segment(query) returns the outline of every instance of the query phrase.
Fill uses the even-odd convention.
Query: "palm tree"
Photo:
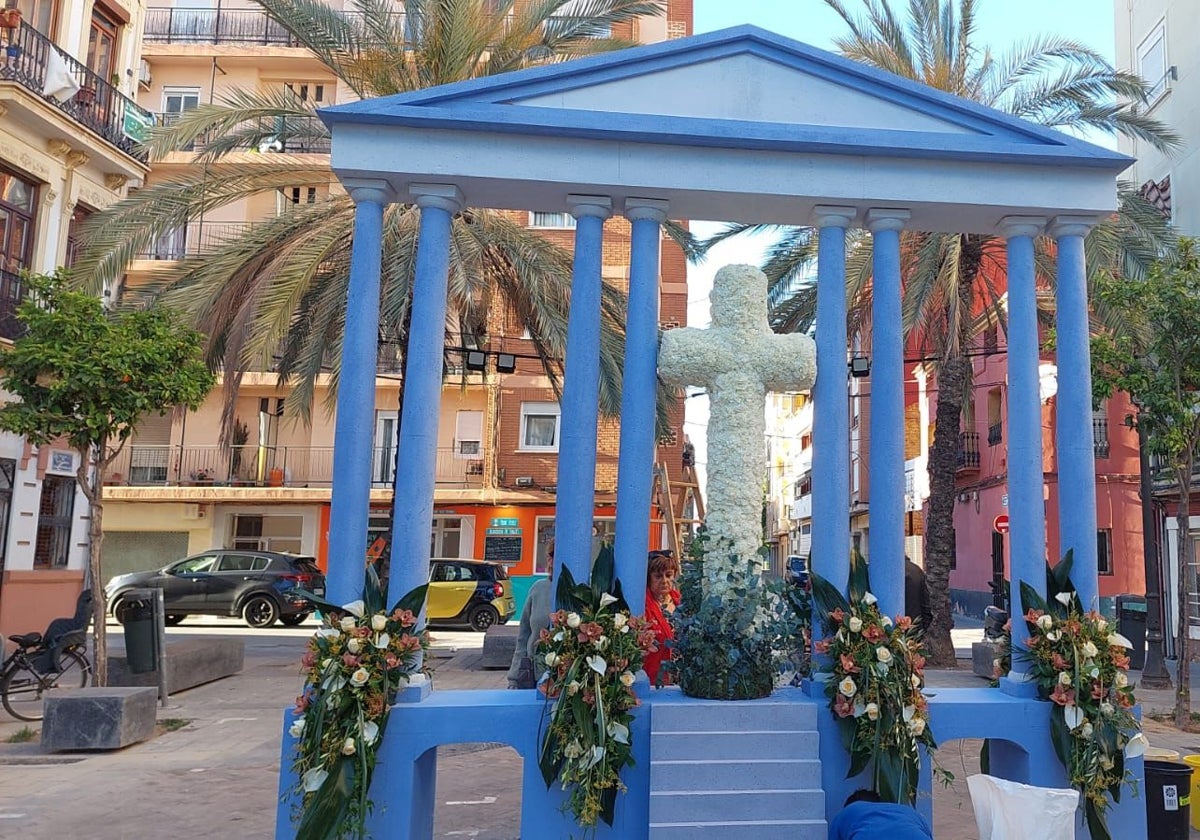
[[[1176,136],[1136,107],[1146,102],[1148,87],[1136,76],[1115,70],[1103,57],[1079,42],[1057,37],[1037,37],[999,58],[976,42],[975,0],[909,0],[903,21],[889,0],[864,0],[865,19],[852,15],[841,0],[824,0],[846,23],[851,33],[834,42],[843,56],[1043,125],[1071,131],[1091,130],[1134,137],[1166,150],[1179,144]],[[953,517],[957,452],[964,401],[971,389],[972,362],[969,352],[985,326],[1005,323],[1002,303],[1005,241],[992,235],[907,232],[902,237],[903,317],[908,346],[931,365],[937,376],[935,431],[929,454],[930,499],[925,532],[925,565],[934,619],[925,639],[932,664],[954,666],[948,576],[954,552]],[[1141,279],[1152,261],[1172,246],[1170,227],[1159,212],[1123,184],[1119,196],[1119,212],[1092,230],[1085,243],[1091,277],[1103,272]],[[811,329],[817,291],[809,279],[816,254],[817,235],[809,228],[783,228],[765,259],[773,327],[780,332]],[[858,230],[850,236],[846,268],[850,333],[863,332],[869,323],[872,239]],[[1043,238],[1037,242],[1038,277],[1048,289],[1054,282],[1053,242]],[[742,224],[725,229],[704,246],[753,228]],[[1096,310],[1098,319],[1119,318],[1119,313]]]
[[[258,223],[203,255],[185,258],[147,292],[152,300],[185,311],[208,337],[207,361],[225,372],[226,432],[233,422],[232,404],[243,372],[276,369],[282,382],[294,385],[287,399],[288,410],[308,419],[319,373],[331,373],[330,400],[336,391],[354,219],[353,202],[337,193]],[[358,0],[356,11],[338,11],[317,0],[258,0],[258,5],[331,72],[348,93],[359,98],[386,96],[622,48],[631,43],[611,36],[612,28],[641,16],[663,14],[665,0],[406,0],[402,15],[391,0]],[[196,148],[194,172],[148,186],[90,219],[84,235],[86,247],[74,275],[95,292],[119,280],[129,262],[165,237],[221,207],[297,187],[323,189],[333,181],[329,166],[286,154],[286,150],[328,149],[329,135],[310,104],[287,90],[235,90],[219,103],[200,105],[152,132],[147,144],[152,159]],[[506,310],[526,325],[536,351],[556,387],[565,343],[572,255],[519,223],[513,213],[467,209],[453,223],[446,341],[451,348],[484,339]],[[391,205],[384,220],[380,342],[403,349],[419,217],[414,205]],[[610,415],[618,412],[625,300],[622,292],[606,284],[603,294],[601,411]],[[236,152],[282,150],[258,156],[252,166],[240,162]]]

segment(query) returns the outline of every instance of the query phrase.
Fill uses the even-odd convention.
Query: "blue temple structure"
[[[652,480],[660,238],[666,218],[810,225],[819,232],[812,555],[815,572],[844,586],[850,559],[845,256],[847,229],[870,229],[874,236],[871,504],[872,578],[885,613],[903,612],[903,404],[899,231],[991,232],[1007,240],[1009,324],[1008,452],[1012,577],[1044,590],[1045,537],[1033,238],[1048,235],[1057,242],[1058,436],[1064,549],[1074,549],[1074,582],[1085,605],[1097,596],[1097,557],[1084,236],[1117,202],[1116,176],[1132,162],[1122,155],[753,27],[748,26],[567,63],[321,110],[333,133],[332,166],[357,208],[337,417],[328,591],[334,603],[358,598],[366,546],[383,209],[392,202],[418,205],[421,212],[391,558],[392,592],[404,592],[427,579],[451,219],[465,206],[572,213],[578,219],[566,364],[556,526],[557,556],[579,579],[588,575],[595,448],[600,266],[604,218],[620,213],[633,230],[617,501],[616,564],[626,591],[640,592],[645,576]],[[598,838],[819,837],[857,781],[844,779],[848,764],[823,697],[786,689],[765,700],[710,705],[663,690],[649,691],[634,724],[637,767],[627,773],[614,827],[599,830]],[[437,691],[417,685],[392,712],[373,788],[375,836],[411,840],[432,837],[436,748],[457,742],[505,741],[524,757],[522,840],[557,840],[579,831],[558,809],[562,791],[545,789],[536,762],[544,702],[532,691]],[[1049,737],[1049,709],[1018,670],[999,688],[940,690],[930,700],[932,726],[938,740],[993,738],[992,774],[1039,785],[1068,786]],[[737,750],[746,737],[707,736],[711,744],[729,742],[726,775],[744,778],[744,796],[712,796],[712,767],[687,756],[687,732],[734,732],[747,725],[771,732],[780,753],[755,774]],[[1144,803],[1127,795],[1109,816],[1114,838],[1146,838]],[[290,743],[285,727],[281,794],[290,789]],[[287,801],[280,805],[277,838],[292,836]],[[786,803],[753,791],[787,788]],[[1141,779],[1141,758],[1127,765]]]

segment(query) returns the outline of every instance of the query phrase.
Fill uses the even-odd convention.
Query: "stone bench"
[[[972,653],[973,673],[977,676],[990,680],[994,678],[994,660],[999,657],[999,646],[996,642],[985,641],[972,643]]]
[[[479,666],[484,669],[508,669],[511,664],[516,645],[520,625],[496,625],[488,628],[484,636],[482,656]]]
[[[141,687],[89,687],[72,690],[56,690],[47,694],[44,701],[44,716],[41,729],[41,748],[47,752],[55,752],[117,749],[152,738],[156,723],[157,689]]]
[[[230,638],[190,638],[176,641],[168,641],[166,648],[166,690],[169,695],[235,674],[244,669],[244,644],[242,640]],[[157,671],[137,674],[130,671],[124,653],[109,655],[109,684],[115,686],[158,686]]]

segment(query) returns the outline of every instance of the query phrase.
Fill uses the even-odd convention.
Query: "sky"
[[[991,48],[995,54],[1004,54],[1011,46],[1026,43],[1035,36],[1056,35],[1081,41],[1113,62],[1115,54],[1113,0],[976,0],[977,43]],[[822,49],[834,50],[834,39],[848,32],[844,21],[822,0],[694,0],[695,34],[699,34],[750,23]],[[731,242],[714,249],[703,263],[689,266],[689,326],[705,326],[708,322],[708,292],[716,269],[731,263],[760,263],[764,239]],[[706,471],[705,429],[707,421],[707,399],[701,396],[688,398],[684,431],[695,445],[701,485]],[[693,221],[691,230],[702,238],[719,229],[721,225]],[[847,9],[857,15],[863,8],[861,0],[842,0]],[[907,0],[891,0],[896,10],[907,9]]]

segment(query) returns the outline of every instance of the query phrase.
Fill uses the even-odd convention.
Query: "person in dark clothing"
[[[925,631],[929,626],[932,620],[932,614],[929,602],[928,588],[925,574],[922,568],[916,565],[907,555],[905,561],[905,612],[914,622],[921,631]]]
[[[932,840],[933,834],[928,822],[910,806],[882,801],[878,793],[872,790],[860,789],[847,798],[845,806],[834,818],[829,826],[829,840],[878,840],[885,837],[889,840]]]

